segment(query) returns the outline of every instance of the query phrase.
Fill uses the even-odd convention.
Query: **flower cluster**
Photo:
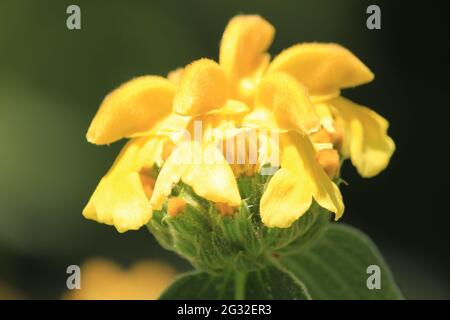
[[[374,77],[371,71],[348,50],[337,44],[325,43],[305,43],[295,45],[283,51],[272,60],[267,51],[273,39],[275,31],[272,25],[258,15],[241,15],[233,18],[226,27],[220,46],[219,63],[209,59],[201,59],[170,73],[166,78],[157,76],[143,76],[131,80],[110,93],[103,101],[88,130],[87,137],[89,142],[100,145],[109,144],[124,138],[130,139],[124,147],[109,172],[103,177],[82,214],[87,218],[115,226],[119,232],[138,229],[149,222],[153,213],[163,211],[167,218],[183,215],[193,200],[174,191],[180,184],[188,187],[195,196],[213,205],[220,217],[232,217],[247,203],[239,184],[241,178],[259,176],[264,169],[273,168],[273,175],[266,179],[260,196],[257,201],[259,219],[268,228],[288,228],[314,205],[334,213],[336,221],[343,215],[344,207],[341,193],[337,185],[341,160],[349,158],[363,177],[373,177],[386,167],[395,148],[393,141],[387,134],[388,122],[374,111],[354,103],[340,96],[341,90],[370,82]],[[200,122],[202,130],[195,130]]]

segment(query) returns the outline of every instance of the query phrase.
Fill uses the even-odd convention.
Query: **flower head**
[[[250,212],[256,216],[257,232],[265,233],[264,228],[287,228],[316,206],[334,213],[336,221],[342,216],[344,209],[342,196],[336,183],[339,176],[340,158],[350,158],[363,177],[374,176],[386,167],[395,148],[392,140],[387,134],[387,121],[370,109],[355,104],[340,96],[341,90],[369,82],[374,78],[371,71],[351,52],[337,44],[308,43],[295,45],[279,54],[271,61],[267,51],[273,39],[275,31],[272,25],[258,15],[241,15],[233,18],[226,27],[220,46],[219,64],[209,59],[201,59],[170,73],[168,77],[146,76],[134,79],[121,86],[105,98],[88,131],[88,141],[95,144],[108,144],[123,138],[130,139],[109,172],[101,181],[83,212],[85,217],[113,225],[121,232],[138,228],[148,223],[154,211],[168,223],[207,205],[207,212],[215,212],[220,219],[232,219],[236,212]],[[261,179],[267,166],[272,169],[273,176]],[[244,181],[254,181],[249,193],[244,190]],[[162,239],[169,246],[174,244],[172,240]],[[171,235],[161,232],[161,239]]]

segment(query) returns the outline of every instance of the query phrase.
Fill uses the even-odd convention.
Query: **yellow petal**
[[[249,126],[255,125],[260,127],[273,128],[274,124],[274,119],[276,119],[276,128],[287,130],[292,130],[309,133],[319,130],[320,120],[312,103],[309,98],[307,89],[292,77],[285,73],[277,72],[273,72],[263,78],[258,87],[256,98],[256,106],[254,111],[244,118],[243,123]]]
[[[220,47],[220,54],[219,61],[225,72],[230,78],[251,74],[260,64],[266,54],[266,51],[272,42],[275,31],[274,27],[268,22],[258,15],[238,15],[230,20],[224,32]]]
[[[272,42],[275,32],[274,27],[268,22],[258,15],[238,15],[230,20],[224,32],[220,47],[220,56],[219,58],[220,64],[233,85],[232,94],[232,98],[239,98],[239,91],[251,91],[255,85],[255,74],[260,73],[264,67],[268,65],[270,58],[266,51]]]
[[[237,100],[229,99],[222,108],[213,110],[208,113],[211,114],[231,115],[235,115],[245,113],[250,111],[250,109],[246,104],[242,102]]]
[[[173,84],[178,85],[181,79],[184,72],[184,68],[177,68],[177,69],[170,71],[167,76],[167,79],[173,83]]]
[[[236,181],[230,167],[221,152],[214,145],[209,145],[202,147],[197,141],[186,141],[179,144],[163,165],[156,182],[154,192],[151,199],[151,204],[154,209],[159,210],[161,209],[165,200],[170,194],[173,186],[180,180],[192,187],[196,194],[210,201],[225,203],[231,206],[239,206],[241,201]]]
[[[234,175],[228,163],[221,152],[213,145],[207,145],[203,150],[203,161],[199,164],[193,164],[190,169],[185,172],[182,177],[182,181],[192,187],[195,193],[211,201],[216,202],[225,203],[231,206],[239,206],[241,201],[240,195]]]
[[[290,132],[281,134],[281,146],[282,150],[281,167],[289,171],[293,178],[299,185],[294,188],[301,191],[305,194],[309,189],[310,195],[302,194],[297,195],[302,198],[302,203],[306,203],[307,197],[312,196],[320,206],[330,211],[335,213],[335,220],[339,219],[342,215],[344,211],[344,206],[341,193],[335,183],[331,181],[327,174],[316,160],[316,152],[313,145],[307,136],[302,135],[295,132]],[[297,207],[292,207],[292,212],[288,213],[282,211],[278,211],[277,215],[285,215],[288,217],[295,216],[301,216],[304,212],[304,206],[302,205],[299,212]],[[290,201],[291,194],[285,193],[286,199],[283,198],[283,194],[279,194],[279,202]],[[274,189],[282,188],[282,184],[280,180],[275,180],[276,185],[273,186]],[[287,224],[279,227],[289,227],[291,224]],[[291,218],[285,220],[293,222]],[[261,211],[266,210],[261,207]],[[289,185],[290,182],[285,182]]]
[[[124,147],[109,171],[101,180],[88,203],[84,209],[83,214],[86,218],[110,225],[114,225],[120,233],[129,230],[136,230],[148,222],[152,214],[152,210],[150,204],[140,177],[140,171],[144,168],[149,168],[156,162],[158,162],[163,152],[164,145],[167,141],[167,139],[156,137],[137,138],[130,140]]]
[[[280,168],[271,179],[261,199],[260,208],[261,217],[262,221],[266,226],[271,227],[287,228],[298,219],[310,208],[312,201],[312,193],[311,186],[305,175],[299,176],[294,174],[285,168]]]
[[[335,132],[333,115],[328,104],[324,103],[319,103],[315,105],[316,111],[320,119],[320,123],[323,128],[330,133],[334,133]]]
[[[311,185],[313,197],[320,206],[330,211],[335,213],[335,220],[339,219],[342,215],[344,210],[344,206],[341,193],[335,183],[331,181],[327,174],[316,160],[316,152],[312,143],[308,137],[294,132],[291,132],[281,135],[282,145],[282,158],[281,167],[289,170],[298,176],[305,175]]]
[[[171,155],[167,159],[161,169],[158,175],[150,202],[151,205],[154,210],[161,210],[163,206],[165,200],[168,198],[172,191],[173,186],[179,182],[182,176],[184,171],[186,170],[186,165],[181,164],[181,160],[183,156],[187,159],[192,158],[191,150],[187,142],[182,142],[177,145]]]
[[[156,76],[142,76],[129,81],[122,85],[105,97],[88,130],[87,137],[88,141],[95,144],[108,144],[125,137],[131,137],[140,133],[151,131],[161,121],[171,113],[173,99],[175,94],[175,87],[169,80]]]
[[[185,130],[191,119],[191,117],[187,116],[180,115],[176,113],[172,112],[159,122],[158,124],[148,131],[137,134],[132,135],[133,138],[138,137],[142,137],[144,136],[155,135],[176,136],[180,134]]]
[[[188,137],[189,137],[196,141],[202,141],[206,145],[213,142],[221,141],[225,137],[233,133],[243,116],[242,114],[236,113],[240,107],[234,108],[233,106],[233,110],[224,110],[229,107],[224,107],[224,108],[216,110],[201,116],[193,117],[187,128]]]
[[[136,143],[141,143],[141,147],[137,156],[134,169],[138,171],[142,170],[142,168],[152,168],[155,163],[160,167],[167,156],[167,150],[170,150],[173,146],[173,144],[169,138],[165,136],[152,136],[150,137],[144,137],[137,139],[130,140],[132,141],[136,140]]]
[[[359,85],[372,81],[374,77],[373,73],[354,55],[348,50],[338,44],[328,43],[305,43],[292,46],[279,54],[272,62],[269,67],[268,72],[277,71],[283,71],[292,75],[309,89],[311,96],[338,96],[341,88],[353,87]]]
[[[258,156],[258,171],[262,172],[261,171],[264,165],[269,165],[273,168],[278,168],[280,165],[280,132],[272,130],[267,130],[259,129],[257,132]]]
[[[200,59],[187,66],[184,71],[177,90],[174,101],[174,111],[180,114],[185,115],[194,116],[206,113],[212,110],[222,108],[225,104],[228,97],[228,81],[223,71],[217,63],[208,59]]]
[[[329,102],[336,108],[339,115],[343,120],[345,124],[345,128],[344,145],[342,149],[344,156],[349,157],[361,176],[366,177],[371,177],[376,175],[386,168],[395,149],[395,144],[391,138],[387,135],[388,125],[388,121],[372,110],[366,107],[356,104],[345,98],[338,98]]]
[[[308,137],[294,132],[283,133],[281,137],[282,159],[281,168],[275,174],[270,181],[261,199],[260,208],[262,220],[267,226],[284,228],[288,227],[305,213],[311,207],[313,197],[320,206],[335,213],[335,220],[339,219],[342,215],[344,208],[341,194],[338,188],[329,178],[315,158],[316,153],[313,146]]]
[[[100,182],[90,201],[83,211],[84,218],[93,220],[110,225],[114,225],[119,232],[124,232],[130,230],[136,230],[148,222],[152,214],[152,210],[141,184],[140,178],[138,173],[133,172],[128,174],[116,175],[103,178]]]

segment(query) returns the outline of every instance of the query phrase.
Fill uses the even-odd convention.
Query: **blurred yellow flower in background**
[[[0,300],[13,300],[26,299],[26,297],[18,290],[12,286],[8,283],[0,279]]]
[[[164,289],[173,281],[177,274],[173,268],[161,262],[155,261],[145,261],[137,262],[126,270],[109,260],[99,258],[95,258],[88,261],[81,266],[81,289],[76,289],[66,292],[63,297],[64,299],[77,300],[153,300],[157,299]]]

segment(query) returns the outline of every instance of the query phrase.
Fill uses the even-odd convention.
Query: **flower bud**
[[[196,195],[190,187],[180,182],[173,188],[172,197],[167,200],[162,210],[153,212],[153,217],[147,225],[150,230],[163,247],[173,251],[189,260],[193,266],[199,269],[214,273],[219,273],[226,269],[245,270],[257,270],[264,267],[268,256],[275,257],[281,252],[297,250],[318,233],[331,216],[317,205],[313,205],[305,215],[288,228],[269,228],[262,223],[259,212],[259,202],[268,179],[266,176],[256,174],[250,177],[246,176],[238,179],[238,184],[243,201],[238,209],[222,203],[214,203]]]

